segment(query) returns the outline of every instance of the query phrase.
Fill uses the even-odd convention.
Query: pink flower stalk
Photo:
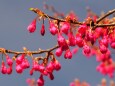
[[[29,25],[27,28],[27,30],[31,33],[35,32],[36,28],[36,19],[34,19]]]

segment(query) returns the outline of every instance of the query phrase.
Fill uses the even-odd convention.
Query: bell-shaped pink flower
[[[34,19],[29,25],[27,28],[27,30],[31,33],[35,32],[36,28],[36,19]]]
[[[7,73],[7,69],[5,65],[4,61],[2,61],[1,66],[1,72],[2,74],[6,74]]]
[[[58,34],[58,38],[57,39],[59,46],[62,46],[66,44],[66,41],[64,37],[59,33]]]
[[[106,46],[102,44],[102,45],[99,46],[99,48],[102,54],[105,54],[108,50]]]
[[[71,32],[69,33],[68,34],[69,45],[71,46],[75,46],[76,45],[76,41],[74,36],[72,32]]]
[[[78,29],[78,32],[83,35],[85,34],[87,29],[88,29],[87,25],[83,24],[85,25],[81,25]]]
[[[13,65],[13,61],[7,54],[6,59],[7,63],[10,67],[11,66]]]
[[[60,57],[62,54],[62,48],[60,46],[56,51],[56,53],[55,51],[56,56]]]
[[[58,33],[58,29],[55,25],[54,23],[50,22],[50,27],[49,28],[50,32],[52,35],[56,35]]]
[[[23,60],[21,65],[23,69],[29,68],[30,66],[30,65],[27,59],[25,59]]]
[[[11,65],[8,69],[7,67],[7,74],[11,74],[12,72],[12,68]]]
[[[16,64],[21,64],[25,57],[25,54],[23,54],[19,56],[16,58]]]
[[[54,69],[53,62],[52,61],[47,65],[46,70],[50,73],[52,73]]]
[[[115,42],[113,42],[110,44],[111,48],[115,49]]]
[[[106,46],[107,48],[108,46],[108,41],[109,43],[108,38],[109,37],[102,37],[104,38],[99,41],[100,46],[102,44]]]
[[[62,28],[61,26],[60,30],[67,35],[68,33],[69,28],[70,30],[70,23],[66,22],[65,21],[62,25]]]
[[[91,53],[91,50],[89,46],[88,45],[84,45],[83,48],[83,53],[87,55]]]
[[[67,59],[71,59],[72,58],[72,54],[70,50],[71,49],[69,49],[65,51],[64,58]]]
[[[76,43],[79,47],[83,47],[84,43],[82,37],[80,36],[76,36],[75,41],[76,39]]]
[[[21,65],[16,64],[16,72],[20,74],[23,72],[23,67],[22,69]]]
[[[48,76],[50,80],[54,80],[54,76],[53,73],[48,73]]]
[[[43,23],[40,31],[40,32],[43,37],[45,33],[45,27]]]
[[[33,61],[33,68],[35,71],[39,71],[39,64],[35,61]]]
[[[39,79],[37,81],[38,86],[44,86],[44,82],[43,75],[40,75]]]
[[[53,62],[54,68],[57,72],[58,71],[61,69],[61,64],[56,60]]]

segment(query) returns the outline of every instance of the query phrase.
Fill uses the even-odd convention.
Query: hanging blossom
[[[34,19],[29,25],[27,28],[27,30],[31,33],[35,32],[36,28],[36,19]]]

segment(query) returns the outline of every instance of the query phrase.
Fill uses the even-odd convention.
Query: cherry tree
[[[104,75],[106,75],[112,78],[114,77],[115,69],[115,63],[111,54],[115,49],[115,17],[109,18],[108,16],[113,15],[111,14],[115,13],[115,9],[113,9],[107,12],[101,16],[99,16],[96,14],[89,11],[87,17],[84,21],[80,22],[74,12],[71,12],[66,15],[60,13],[56,11],[53,7],[49,10],[51,10],[56,14],[53,16],[51,16],[44,12],[38,8],[33,7],[28,9],[33,12],[36,15],[30,24],[28,25],[27,30],[30,34],[34,34],[34,32],[36,32],[38,22],[42,22],[41,27],[39,30],[41,36],[45,36],[47,30],[45,29],[48,29],[49,33],[56,38],[57,43],[52,47],[47,49],[43,49],[39,48],[38,50],[32,51],[25,47],[22,47],[23,51],[13,50],[5,48],[0,47],[0,53],[2,56],[1,69],[1,73],[4,74],[12,74],[13,66],[14,65],[15,65],[15,69],[18,74],[22,74],[24,70],[29,69],[29,74],[32,75],[36,72],[39,72],[40,75],[36,82],[35,82],[37,86],[44,86],[45,82],[44,77],[48,77],[51,80],[55,79],[54,78],[54,71],[58,71],[62,68],[60,63],[57,58],[64,57],[64,59],[66,59],[71,60],[73,55],[76,54],[81,48],[83,54],[86,58],[90,58],[91,56],[95,56],[96,60],[99,64],[96,68],[97,71]],[[49,9],[49,5],[45,4],[46,9]],[[47,28],[45,25],[46,21],[49,25]],[[31,63],[30,63],[28,59],[31,59]],[[12,55],[12,57],[9,56]]]

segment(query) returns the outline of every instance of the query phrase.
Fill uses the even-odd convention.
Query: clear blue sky
[[[23,46],[24,46],[31,50],[36,50],[39,48],[46,49],[51,47],[56,44],[56,41],[52,41],[52,40],[56,40],[54,36],[53,38],[49,33],[49,31],[46,32],[46,36],[42,37],[40,36],[39,31],[41,24],[39,23],[37,23],[37,31],[33,34],[29,34],[26,28],[27,28],[28,24],[34,19],[36,15],[32,12],[28,10],[31,7],[36,7],[40,9],[43,9],[43,1],[45,0],[0,0],[0,47],[3,47],[7,49],[18,50],[20,50],[21,51]],[[65,60],[62,55],[62,57],[58,60],[60,61],[62,65],[62,69],[58,72],[56,72],[54,73],[55,79],[52,81],[45,77],[45,86],[68,86],[71,81],[76,78],[78,78],[82,80],[86,80],[87,82],[91,83],[92,86],[96,86],[104,76],[97,72],[96,73],[96,69],[95,69],[98,64],[95,60],[95,57],[90,58],[92,59],[87,59],[83,56],[81,52],[80,52],[75,55],[74,56],[72,60]],[[108,12],[107,11],[115,8],[115,0],[46,0],[46,4],[54,6],[58,11],[65,13],[65,14],[72,10],[78,15],[81,20],[86,17],[86,7],[89,6],[92,10],[98,14],[102,11]],[[20,75],[15,72],[15,68],[12,75],[2,75],[0,72],[0,85],[3,86],[27,86],[26,82],[24,81],[29,77],[33,77],[37,79],[39,77],[39,73],[36,73],[32,76],[29,75],[29,70],[24,71],[24,73]],[[45,10],[44,11],[46,12],[51,15],[53,14]],[[47,25],[46,24],[46,29],[48,29]],[[107,80],[109,80],[109,79],[106,75]],[[0,60],[1,62],[1,57]]]

